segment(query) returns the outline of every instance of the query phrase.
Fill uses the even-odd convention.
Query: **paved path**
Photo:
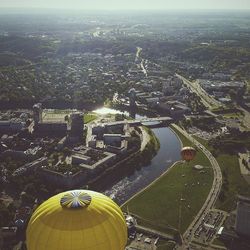
[[[202,219],[209,211],[209,210],[213,208],[220,192],[222,183],[222,175],[221,170],[218,163],[211,153],[200,143],[191,136],[185,131],[175,124],[172,126],[176,129],[192,142],[197,147],[202,150],[202,151],[206,156],[209,160],[213,169],[214,173],[214,178],[213,182],[212,187],[208,196],[202,207],[190,225],[186,231],[183,235],[183,245],[178,248],[180,249],[188,249],[188,247],[192,240],[194,233],[198,227],[202,224]]]
[[[155,236],[160,237],[163,239],[168,240],[174,240],[174,237],[172,235],[166,234],[162,232],[160,232],[156,230],[151,229],[140,225],[137,225],[135,226],[138,232],[142,232],[150,234]]]
[[[141,147],[140,151],[143,151],[150,140],[150,137],[146,130],[142,127],[140,127],[141,131],[142,131],[141,138]]]

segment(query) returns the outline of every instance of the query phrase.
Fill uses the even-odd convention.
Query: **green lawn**
[[[217,200],[216,205],[217,208],[230,212],[231,210],[235,209],[238,195],[243,195],[250,196],[250,186],[245,180],[242,176],[240,172],[240,168],[238,160],[238,156],[235,154],[221,154],[223,153],[217,155],[216,157],[216,161],[217,160],[220,166],[222,172],[224,185],[223,184],[222,191],[223,195],[220,195],[220,199]],[[205,140],[195,137],[199,141],[211,151],[211,147],[209,147],[207,142]]]
[[[234,119],[237,118],[239,119],[243,117],[242,113],[238,112],[239,113],[229,113],[223,114],[223,117],[228,118]]]
[[[236,155],[221,154],[216,158],[221,168],[221,169],[223,176],[223,182],[224,184],[221,192],[224,193],[224,199],[218,199],[216,203],[216,207],[229,212],[236,207],[237,197],[237,195],[241,194],[242,195],[250,196],[250,187],[241,174],[238,160],[238,156]]]
[[[94,120],[98,117],[96,114],[86,113],[88,114],[84,114],[84,124],[86,124]]]
[[[122,207],[124,210],[128,210],[132,213],[137,215],[142,218],[138,220],[140,224],[147,226],[166,233],[172,232],[168,227],[172,227],[183,233],[191,222],[202,206],[210,190],[213,179],[213,172],[209,162],[203,153],[198,151],[195,159],[189,163],[178,163],[157,181],[151,186],[128,202]],[[199,173],[201,172],[192,168],[197,164],[206,166],[205,173]],[[192,145],[188,140],[177,132],[177,133],[182,141],[184,146]],[[182,197],[183,201],[180,200]]]

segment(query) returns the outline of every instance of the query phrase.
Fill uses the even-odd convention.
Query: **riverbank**
[[[202,206],[211,188],[213,179],[213,172],[208,159],[200,150],[197,150],[197,157],[190,163],[177,162],[162,175],[142,191],[137,194],[123,205],[122,209],[138,216],[138,223],[165,233],[173,233],[176,231],[183,233],[189,225]],[[193,146],[191,142],[178,131],[172,128],[171,128],[179,138],[184,146]],[[196,165],[201,165],[207,167],[202,171],[196,170],[192,167]]]
[[[149,128],[144,128],[144,130],[148,135],[148,141],[143,150],[141,152],[141,148],[138,148],[132,152],[127,154],[125,158],[118,162],[114,165],[106,169],[102,174],[97,177],[92,181],[88,183],[89,188],[99,191],[102,191],[108,189],[111,183],[116,183],[123,178],[130,175],[135,171],[147,165],[152,159],[155,155],[159,149],[160,145],[158,140],[153,132]]]
[[[149,143],[150,138],[146,130],[142,127],[140,127],[142,132],[141,147],[141,149],[139,150],[143,151],[148,143]]]
[[[156,154],[150,162],[142,167],[140,165],[141,161],[145,160],[143,156],[136,165],[133,166],[134,171],[130,173],[127,173],[126,177],[122,179],[106,190],[105,189],[105,194],[111,197],[120,204],[122,204],[135,194],[148,185],[163,173],[175,162],[180,159],[179,151],[180,153],[180,144],[177,138],[173,132],[169,128],[163,127],[165,128],[155,128],[151,130],[155,135],[160,144],[160,147]],[[168,146],[169,142],[172,146],[170,149]]]
[[[145,145],[144,149],[141,151],[145,150],[148,150],[154,152],[152,153],[156,153],[159,149],[160,147],[160,143],[158,139],[152,131],[151,129],[144,126],[142,126],[142,136],[146,136],[147,138],[147,143]]]

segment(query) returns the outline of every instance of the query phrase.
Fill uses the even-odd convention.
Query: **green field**
[[[237,117],[239,119],[243,117],[242,113],[240,112],[236,112],[234,113],[229,113],[223,114],[223,117],[226,118],[236,119]]]
[[[229,212],[236,207],[237,197],[238,194],[243,195],[250,196],[250,186],[245,180],[242,176],[240,172],[240,168],[238,160],[238,156],[235,154],[228,154],[222,153],[215,157],[218,162],[222,171],[223,179],[222,193],[216,203],[216,207],[225,211]],[[211,147],[209,147],[207,142],[204,140],[199,138],[195,138],[199,141],[211,151],[212,151]]]
[[[65,122],[65,118],[66,116],[70,116],[70,115],[72,112],[72,110],[45,110],[47,109],[43,110],[42,117],[43,122]]]
[[[238,160],[238,156],[236,155],[221,154],[216,158],[221,168],[221,169],[223,176],[223,184],[221,192],[224,194],[219,196],[223,198],[224,199],[218,199],[216,203],[216,207],[229,212],[236,207],[237,197],[238,194],[243,195],[250,196],[250,187],[241,174]]]
[[[86,113],[88,114],[84,114],[84,124],[86,124],[96,119],[97,119],[98,116],[96,114]]]
[[[203,153],[198,152],[194,161],[190,163],[185,163],[179,162],[165,174],[153,184],[145,190],[123,205],[123,210],[129,210],[129,212],[137,215],[139,224],[167,233],[174,233],[170,228],[173,228],[183,233],[191,222],[202,206],[210,190],[213,179],[213,172],[209,162]],[[187,139],[178,132],[178,135],[182,141],[184,146],[192,145]],[[204,174],[192,167],[197,164],[206,166]]]

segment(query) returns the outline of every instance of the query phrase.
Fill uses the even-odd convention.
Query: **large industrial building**
[[[24,122],[9,120],[5,121],[0,121],[0,133],[10,133],[10,132],[12,133],[19,132],[25,127],[25,123]]]
[[[236,225],[236,232],[240,235],[248,237],[250,237],[250,198],[239,196],[239,199],[237,205]]]
[[[128,95],[129,93],[129,98],[130,108],[135,108],[136,106],[136,93],[134,88],[133,88],[129,90]]]
[[[74,139],[72,140],[82,139],[83,135],[84,123],[83,117],[84,119],[84,117],[83,113],[79,112],[75,113],[73,113],[70,115],[71,125],[70,133],[69,133],[71,140]]]

